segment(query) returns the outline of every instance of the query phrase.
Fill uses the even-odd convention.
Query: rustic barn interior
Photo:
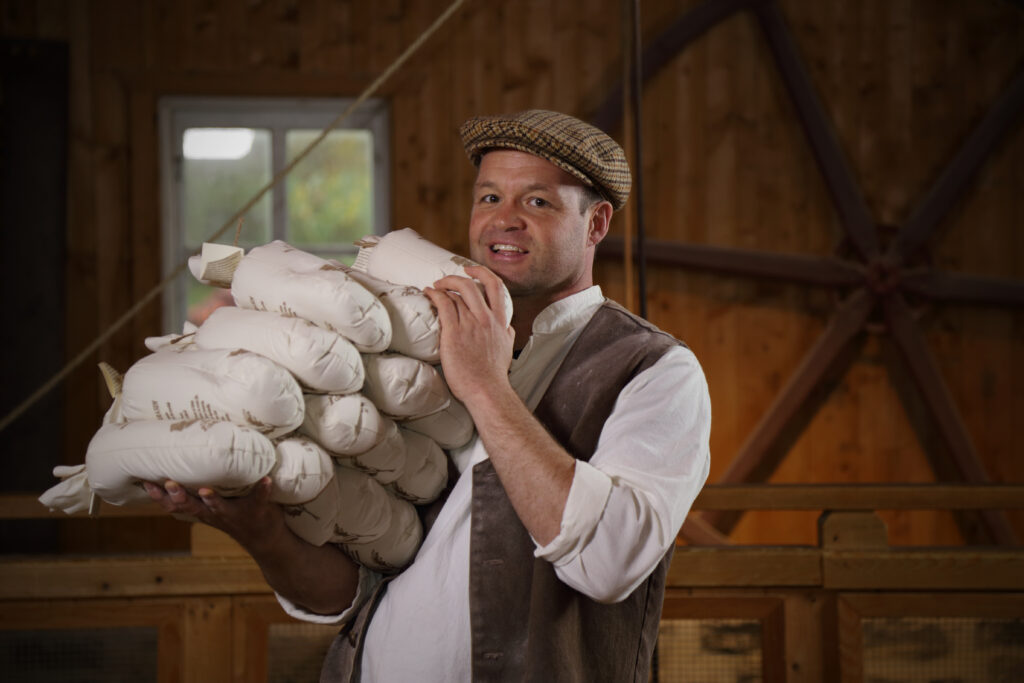
[[[175,103],[239,100],[341,107],[364,95],[383,113],[383,229],[410,227],[453,252],[464,253],[473,169],[460,148],[457,126],[470,116],[536,108],[561,110],[597,124],[623,143],[637,172],[633,196],[598,253],[597,279],[607,294],[687,342],[705,367],[713,404],[711,478],[682,531],[670,575],[655,671],[659,681],[1007,681],[1024,679],[1024,465],[1015,431],[1024,403],[1024,3],[1007,0],[509,0],[502,2],[299,0],[1,0],[0,161],[3,197],[3,292],[13,308],[3,320],[0,664],[18,680],[314,681],[330,629],[294,623],[279,609],[254,563],[225,537],[145,508],[102,507],[96,516],[52,514],[36,501],[57,466],[78,464],[110,401],[98,362],[124,370],[146,353],[144,338],[169,333],[165,277],[179,260],[168,248],[165,116]],[[209,224],[188,227],[209,236],[249,197],[232,197]]]

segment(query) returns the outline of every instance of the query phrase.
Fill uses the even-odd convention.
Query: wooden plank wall
[[[0,28],[5,36],[68,40],[71,47],[71,166],[68,238],[68,356],[81,349],[160,279],[156,103],[162,95],[354,96],[373,79],[448,6],[444,0],[304,1],[183,0],[82,2],[1,2]],[[885,241],[890,239],[1015,71],[1024,67],[1024,10],[1005,0],[892,1],[780,0],[779,5]],[[679,55],[646,86],[643,99],[645,199],[648,233],[656,239],[826,256],[842,245],[837,216],[753,15],[742,11],[725,20]],[[392,105],[394,227],[411,226],[445,246],[463,253],[473,171],[458,147],[457,125],[471,115],[539,106],[587,116],[621,75],[621,5],[614,0],[511,0],[496,3],[471,0],[380,92]],[[706,368],[714,404],[712,481],[721,473],[825,324],[838,299],[829,291],[658,267],[648,272],[650,319],[689,342]],[[934,476],[900,395],[907,391],[905,378],[893,382],[884,336],[876,335],[783,461],[774,482],[929,482]],[[1024,315],[1020,310],[921,305],[919,320],[977,448],[995,481],[1024,481],[1014,419],[1024,412]],[[1016,126],[946,222],[928,259],[949,270],[1020,279],[1024,276],[1024,196],[1024,130]],[[62,387],[74,409],[66,423],[67,462],[77,462],[106,402],[94,361],[102,359],[123,368],[143,354],[142,337],[159,332],[159,312],[153,304],[111,340]],[[748,513],[732,536],[746,543],[813,543],[816,512]],[[948,514],[885,512],[892,543],[957,543],[959,534]],[[649,41],[696,1],[648,0],[642,4],[643,34]],[[601,261],[597,276],[613,298],[625,295],[621,263]],[[1024,537],[1024,516],[1012,519]]]

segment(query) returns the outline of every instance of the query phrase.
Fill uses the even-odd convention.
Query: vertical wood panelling
[[[206,0],[84,3],[50,0],[40,3],[6,2],[0,21],[5,36],[66,37],[71,43],[71,122],[68,251],[69,292],[68,351],[72,356],[159,279],[155,105],[161,94],[354,96],[384,70],[449,4],[448,0],[418,2],[335,0]],[[778,0],[780,10],[885,243],[889,242],[1024,59],[1024,10],[1004,0],[822,2]],[[643,94],[645,210],[648,235],[653,239],[825,256],[841,245],[843,230],[760,26],[751,13],[739,11],[694,41],[647,84]],[[391,103],[393,226],[412,226],[443,245],[463,253],[474,171],[458,145],[457,126],[470,115],[531,107],[556,108],[586,117],[622,74],[619,0],[548,2],[525,0],[492,3],[470,0],[379,93]],[[714,405],[712,481],[723,471],[831,317],[843,293],[659,266],[648,268],[650,318],[688,341],[706,369]],[[776,481],[927,481],[934,476],[918,434],[921,406],[906,408],[907,377],[890,377],[883,329],[875,325],[858,358],[819,407],[772,479]],[[1021,312],[916,302],[923,330],[986,467],[999,482],[1024,480],[1024,461],[1017,457],[1014,415],[1024,414],[1024,319]],[[927,247],[925,257],[941,268],[1002,278],[1024,278],[1024,197],[1024,132],[1019,125],[998,147]],[[92,359],[69,379],[68,461],[77,462],[106,402]],[[813,541],[814,513],[751,513],[733,533],[742,542]],[[892,542],[942,543],[960,537],[948,515],[884,512]],[[123,366],[141,353],[141,337],[161,332],[155,310],[150,309],[109,344],[101,357]],[[698,1],[644,0],[640,10],[647,43]],[[600,261],[595,273],[609,295],[624,296],[622,264]]]

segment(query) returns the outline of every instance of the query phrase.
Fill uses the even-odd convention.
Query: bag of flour
[[[304,411],[302,392],[296,380],[285,368],[262,356],[243,350],[218,349],[190,351],[182,353],[161,351],[140,359],[125,373],[119,409],[121,418],[128,421],[150,420],[179,422],[185,420],[223,421],[247,425],[273,438],[295,430],[302,422]]]
[[[362,386],[365,372],[359,352],[353,344],[337,333],[317,326],[303,318],[288,317],[275,313],[228,306],[215,309],[194,334],[195,344],[202,349],[244,349],[267,357],[290,371],[306,389],[328,393],[348,393],[358,391]]]
[[[360,248],[352,268],[390,282],[413,286],[422,289],[433,286],[434,282],[448,275],[468,276],[465,271],[466,265],[479,265],[471,260],[448,251],[424,238],[411,228],[404,228],[381,236],[371,235],[365,237],[357,243]],[[512,301],[507,289],[503,288],[506,324],[510,324],[513,312]]]
[[[234,273],[231,285],[232,295],[238,307],[264,311],[273,311],[289,316],[300,317],[326,329],[337,332],[353,343],[360,351],[371,353],[383,351],[390,345],[391,331],[389,314],[378,298],[336,266],[317,256],[297,249],[279,240],[252,249],[241,261]]]
[[[161,483],[169,479],[177,482],[193,493],[201,486],[210,486],[221,495],[232,496],[245,494],[264,476],[270,473],[277,462],[277,454],[273,442],[254,429],[225,422],[187,419],[179,421],[163,421],[147,420],[104,425],[94,435],[88,447],[85,466],[89,486],[104,501],[117,505],[150,501],[141,485],[142,481]]]

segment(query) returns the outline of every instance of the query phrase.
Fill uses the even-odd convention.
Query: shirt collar
[[[605,301],[600,286],[594,285],[586,289],[554,302],[547,307],[535,318],[532,328],[532,335],[545,335],[563,333],[582,325],[588,320]]]

